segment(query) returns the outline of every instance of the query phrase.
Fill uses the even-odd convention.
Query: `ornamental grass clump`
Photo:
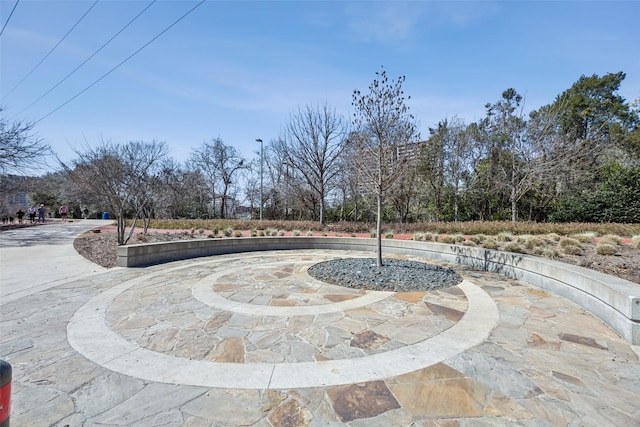
[[[306,236],[309,237],[313,236],[313,232],[310,230],[306,232]]]
[[[477,234],[469,237],[469,240],[475,243],[476,244],[480,244],[485,241],[487,240],[487,236],[483,234]]]
[[[622,240],[619,236],[611,234],[608,234],[602,237],[601,237],[598,243],[601,244],[607,244],[615,246],[620,245]]]
[[[496,237],[496,240],[500,242],[511,242],[513,239],[513,235],[511,232],[503,231],[499,233],[498,233]]]
[[[495,240],[491,239],[488,239],[483,242],[482,243],[482,248],[493,250],[496,250],[498,247],[497,243]]]
[[[454,244],[456,243],[456,239],[455,236],[447,234],[445,235],[440,236],[440,242],[443,243],[450,244]]]
[[[526,252],[522,246],[516,242],[509,242],[504,245],[503,250],[508,252],[517,253],[524,253]]]
[[[598,243],[595,248],[595,253],[599,254],[600,255],[610,256],[618,254],[617,253],[617,247],[614,245],[609,244],[605,243]]]
[[[425,239],[425,234],[421,232],[417,232],[413,234],[413,240],[416,241],[424,241]]]
[[[255,229],[251,229],[250,232],[250,236],[252,237],[256,237],[258,235],[258,231]]]
[[[224,237],[231,237],[233,232],[233,229],[229,227],[228,227],[223,230]]]
[[[557,242],[562,238],[556,233],[550,233],[545,236],[542,237],[549,242],[552,243]]]
[[[527,250],[534,250],[534,249],[539,247],[543,247],[545,244],[544,240],[536,236],[528,236],[525,241],[524,245]]]
[[[593,243],[595,237],[597,237],[597,233],[593,232],[586,232],[584,233],[580,233],[571,235],[570,237],[579,241],[579,242],[587,244],[588,243]]]
[[[394,235],[393,231],[387,231],[385,232],[384,233],[384,238],[387,239],[393,239]]]
[[[583,253],[583,248],[581,244],[578,240],[572,238],[564,237],[558,241],[558,247],[561,248],[564,254],[571,255],[581,256]]]
[[[233,236],[236,237],[243,237],[243,235],[242,231],[238,230],[236,230],[233,232]]]
[[[543,248],[541,253],[539,254],[546,258],[553,259],[561,258],[562,256],[560,252],[555,248]]]
[[[292,236],[300,236],[301,233],[300,230],[293,230],[292,234],[294,235]]]
[[[632,237],[631,246],[636,249],[640,249],[640,235],[636,235]]]

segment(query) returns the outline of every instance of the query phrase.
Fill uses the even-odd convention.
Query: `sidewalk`
[[[97,227],[104,225],[109,222],[98,220],[76,220],[72,222],[51,221],[37,226],[4,231],[0,232],[0,303],[6,303],[22,297],[48,289],[72,278],[84,276],[105,271],[103,267],[97,265],[80,256],[73,248],[73,241],[76,236]]]
[[[321,283],[305,273],[310,264],[338,256],[365,256],[369,254],[341,251],[292,251],[234,254],[183,261],[139,269],[101,269],[73,253],[73,236],[103,221],[50,225],[0,233],[0,296],[0,357],[13,365],[12,426],[338,426],[566,426],[640,426],[640,361],[634,349],[591,314],[567,300],[519,281],[456,266],[466,281],[453,288],[427,293],[366,292]],[[31,285],[18,286],[29,276]]]

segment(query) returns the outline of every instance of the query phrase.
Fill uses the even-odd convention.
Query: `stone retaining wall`
[[[410,255],[456,263],[518,279],[563,296],[578,304],[601,319],[631,344],[640,345],[640,285],[615,277],[584,268],[533,256],[496,251],[473,247],[437,243],[390,239],[383,241],[383,253]],[[123,246],[118,248],[117,267],[139,267],[192,258],[234,253],[259,251],[316,249],[327,250],[353,250],[374,253],[376,248],[376,239],[340,237],[248,237],[243,238],[201,239]]]

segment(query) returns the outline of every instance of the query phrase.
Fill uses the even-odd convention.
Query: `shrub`
[[[617,254],[617,250],[616,246],[610,244],[604,243],[599,243],[595,248],[595,252],[600,255],[606,255],[608,256]]]
[[[631,246],[636,249],[640,249],[640,235],[636,235],[632,237],[632,239]]]
[[[482,242],[482,247],[486,249],[489,249],[494,250],[498,248],[497,242],[491,239],[489,239]]]

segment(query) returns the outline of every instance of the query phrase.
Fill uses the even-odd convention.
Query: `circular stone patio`
[[[385,292],[356,290],[320,282],[306,273],[314,263],[339,257],[362,257],[362,252],[309,250],[235,254],[188,260],[141,269],[118,269],[73,280],[3,305],[3,354],[10,354],[14,372],[13,424],[22,425],[204,425],[306,426],[333,425],[371,426],[440,425],[640,425],[640,365],[634,349],[596,318],[572,302],[519,281],[459,266],[452,266],[465,280],[455,287],[427,292]]]

